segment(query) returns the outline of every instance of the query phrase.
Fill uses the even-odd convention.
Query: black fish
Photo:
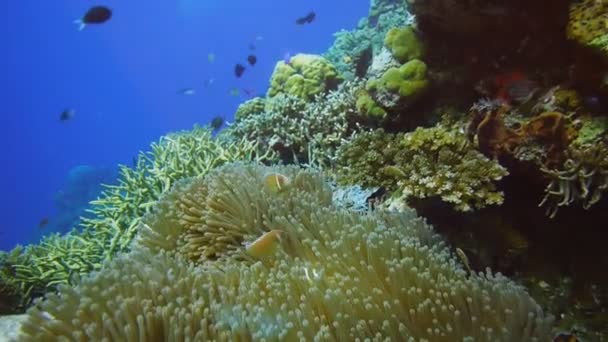
[[[234,71],[235,76],[239,78],[242,76],[246,69],[243,65],[237,63],[235,66]]]
[[[307,23],[312,23],[316,16],[316,14],[313,10],[306,15],[306,16],[298,18],[296,21],[296,24],[301,25],[303,25]]]
[[[66,109],[60,114],[60,121],[63,122],[64,122],[71,119],[75,114],[75,110],[70,108]]]
[[[254,55],[252,54],[247,57],[247,59],[248,63],[252,66],[254,66],[255,65],[257,61],[257,57]]]
[[[82,18],[75,21],[75,23],[79,24],[79,30],[83,30],[86,25],[91,24],[100,24],[104,23],[110,19],[112,15],[112,10],[104,6],[94,6],[89,9]]]
[[[367,71],[372,61],[373,53],[373,48],[370,43],[365,49],[361,51],[355,59],[355,76],[359,78],[364,78],[367,73]]]
[[[219,115],[215,117],[210,121],[210,125],[214,132],[218,130],[222,127],[224,123],[224,119],[223,116]]]

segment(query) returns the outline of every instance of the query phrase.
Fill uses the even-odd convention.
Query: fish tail
[[[78,30],[81,31],[85,28],[86,24],[84,23],[82,19],[78,19],[74,20],[74,23],[78,25]]]

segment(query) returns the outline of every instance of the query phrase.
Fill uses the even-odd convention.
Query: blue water
[[[256,1],[194,0],[161,1],[157,0],[56,1],[21,0],[7,2],[3,8],[3,18],[0,22],[0,58],[2,119],[0,145],[2,203],[0,231],[0,249],[11,249],[15,244],[35,242],[41,235],[54,229],[52,223],[40,230],[39,222],[47,216],[51,223],[58,221],[57,194],[67,186],[69,172],[82,165],[98,168],[114,168],[119,163],[130,164],[134,156],[162,135],[172,131],[191,128],[195,123],[206,124],[213,116],[224,115],[229,122],[237,106],[248,98],[243,94],[237,97],[230,95],[231,88],[255,89],[259,95],[265,93],[274,64],[286,53],[323,53],[333,41],[333,33],[341,29],[354,28],[360,18],[367,15],[370,2],[366,0],[319,0],[295,1],[260,0]],[[113,8],[113,17],[108,23],[78,31],[73,21],[83,15],[89,7],[100,4]],[[256,44],[257,66],[248,68],[243,77],[238,80],[233,73],[234,64],[239,62],[245,65],[250,43]],[[312,10],[318,15],[311,25],[297,26],[293,21]],[[67,107],[77,111],[72,120],[61,123],[58,116]],[[176,93],[183,88],[195,88],[196,94],[188,97]],[[205,88],[204,82],[214,78],[213,84]],[[210,52],[216,56],[212,63],[207,59]]]

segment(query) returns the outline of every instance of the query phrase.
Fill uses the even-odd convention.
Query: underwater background
[[[606,341],[608,337],[608,229],[608,1],[599,0],[529,0],[385,0],[294,3],[190,0],[127,4],[110,0],[99,2],[47,4],[28,1],[10,5],[1,27],[4,114],[2,187],[6,192],[0,236],[0,340],[38,341],[45,340],[350,340],[363,339],[439,341]]]
[[[194,123],[205,124],[218,115],[231,122],[237,105],[250,97],[242,89],[253,90],[257,95],[265,93],[275,62],[282,59],[286,53],[322,53],[333,43],[333,32],[355,26],[360,18],[366,15],[369,5],[366,1],[309,1],[297,5],[284,1],[209,1],[198,0],[121,2],[109,0],[103,4],[114,9],[112,20],[98,27],[92,25],[79,32],[75,21],[97,1],[41,3],[37,1],[23,1],[6,6],[7,17],[0,25],[4,33],[0,38],[4,53],[0,57],[4,82],[2,95],[4,123],[0,142],[4,147],[1,185],[7,197],[2,211],[3,221],[0,231],[0,249],[9,250],[17,244],[35,242],[48,231],[66,232],[71,229],[84,204],[96,197],[100,182],[114,182],[118,164],[131,165],[134,157],[162,135],[172,131],[191,128]],[[70,209],[61,206],[60,193],[74,187],[75,167],[84,166],[90,169],[77,186],[92,189],[72,189]],[[254,53],[260,61],[239,79],[232,74],[235,62],[245,63],[249,53]],[[294,20],[314,9],[318,15],[313,25],[301,26],[294,24]],[[60,114],[67,109],[75,110],[74,118],[66,122],[60,122]],[[178,92],[186,88],[196,89],[194,96],[183,95]],[[41,230],[38,225],[46,218],[49,224]],[[232,89],[238,89],[239,95],[230,94]]]

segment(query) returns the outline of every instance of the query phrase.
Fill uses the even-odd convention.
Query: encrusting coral
[[[421,59],[423,56],[423,49],[424,51],[423,43],[418,38],[412,26],[406,26],[408,27],[394,28],[388,31],[385,38],[384,45],[391,51],[393,55],[399,62],[404,63],[414,59]]]
[[[27,306],[32,299],[54,289],[58,284],[70,282],[74,276],[84,275],[99,268],[103,260],[110,259],[117,253],[128,249],[142,216],[149,211],[161,194],[167,191],[178,180],[196,175],[205,174],[215,167],[231,161],[272,158],[272,153],[260,154],[256,143],[242,139],[233,141],[214,139],[211,131],[207,128],[196,127],[192,130],[174,133],[161,138],[160,142],[152,144],[152,151],[140,154],[133,169],[124,165],[120,167],[120,176],[117,185],[107,185],[99,198],[91,202],[92,217],[82,219],[80,229],[74,229],[64,236],[52,235],[43,238],[41,242],[24,248],[19,247],[12,253],[0,255],[0,263],[5,266],[0,273],[1,280],[19,293],[23,306]]]
[[[603,1],[592,0],[574,1],[570,6],[570,13],[567,28],[567,37],[586,47],[593,49],[602,53],[608,57],[608,28],[605,21],[608,20],[608,4]]]
[[[549,339],[551,320],[522,288],[499,274],[486,273],[470,274],[464,270],[439,237],[420,219],[411,212],[363,214],[331,206],[331,190],[320,175],[292,167],[274,168],[236,164],[216,169],[206,177],[175,189],[176,194],[164,198],[176,211],[162,211],[166,219],[151,224],[131,252],[108,262],[101,271],[83,279],[74,289],[63,285],[59,295],[53,293],[30,310],[19,337],[19,341],[72,340],[171,341],[239,340],[340,341],[364,339],[438,341],[544,341]],[[206,230],[211,239],[192,241],[201,247],[218,248],[221,258],[191,262],[183,259],[184,255],[171,250],[189,229],[183,226],[193,216],[202,217],[200,229]],[[268,177],[280,174],[288,179],[280,189],[268,186]],[[190,200],[203,200],[192,210]],[[165,224],[178,224],[179,228],[160,228]],[[213,212],[215,216],[199,213],[200,209]],[[200,182],[210,183],[201,193]],[[191,195],[183,202],[179,193]]]
[[[383,186],[398,193],[405,201],[409,198],[422,198],[438,196],[444,201],[454,204],[456,210],[465,211],[482,208],[488,205],[501,204],[503,200],[503,193],[497,190],[494,183],[509,173],[495,161],[485,157],[469,144],[464,134],[439,126],[430,128],[419,128],[407,134],[389,134],[379,131],[358,134],[354,139],[340,148],[338,155],[338,179],[343,183],[358,183],[365,186]]]

